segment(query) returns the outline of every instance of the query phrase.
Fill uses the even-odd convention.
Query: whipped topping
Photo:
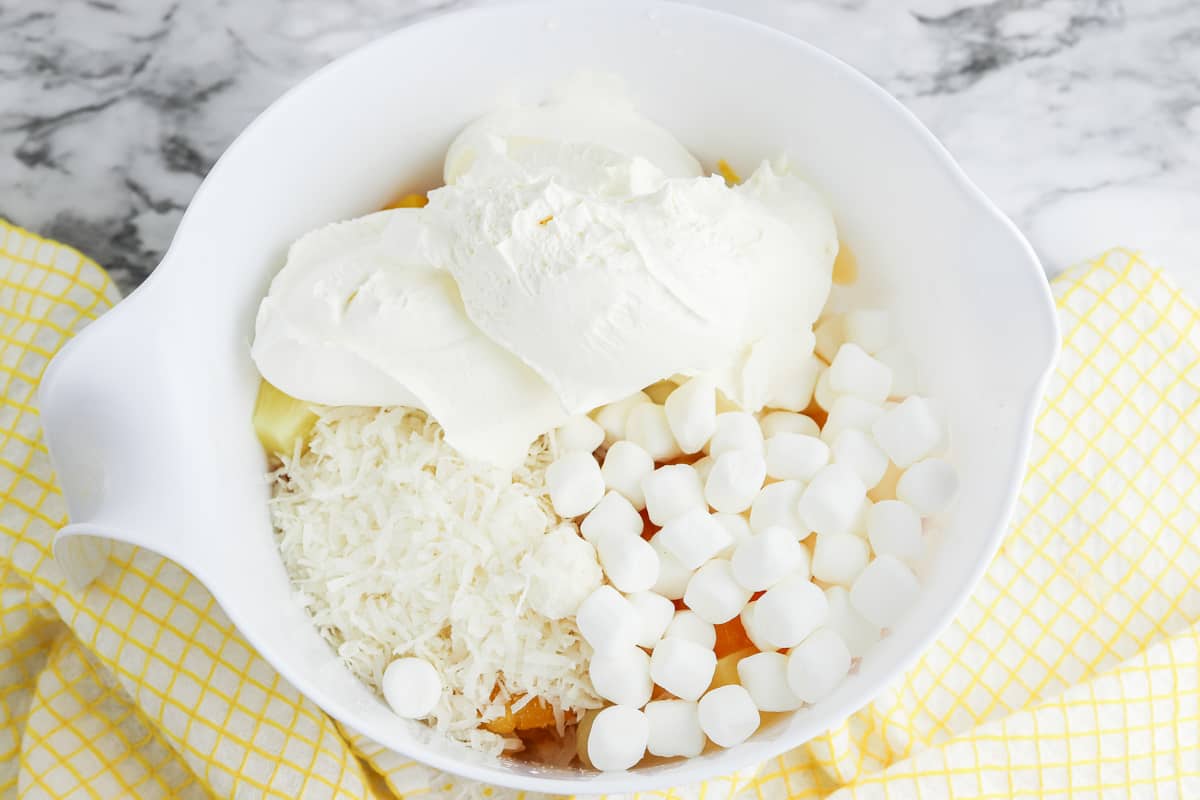
[[[450,248],[446,265],[457,280],[468,315],[488,336],[522,358],[549,383],[568,413],[580,413],[627,395],[669,375],[719,372],[718,385],[731,399],[751,411],[762,407],[761,391],[744,386],[736,366],[750,356],[748,349],[772,332],[810,330],[830,289],[830,267],[837,248],[834,222],[818,196],[798,178],[761,166],[746,185],[730,189],[720,177],[670,179],[647,162],[609,155],[621,167],[595,192],[587,182],[560,178],[561,166],[548,167],[531,146],[513,156],[501,146],[476,156],[477,167],[430,197],[430,214]],[[811,354],[811,342],[801,333],[798,345]]]
[[[466,456],[509,467],[521,461],[535,437],[561,424],[568,414],[584,413],[672,375],[709,375],[729,398],[750,412],[779,402],[796,370],[812,358],[812,327],[828,295],[838,237],[830,211],[818,193],[784,167],[764,163],[740,186],[729,188],[720,177],[701,176],[698,163],[675,139],[625,104],[568,98],[551,105],[500,110],[468,126],[448,150],[444,171],[447,185],[430,193],[428,207],[381,212],[313,232],[297,242],[259,310],[253,356],[264,377],[289,394],[321,404],[410,405],[425,409],[443,426],[448,442]]]
[[[526,148],[535,148],[550,157],[544,166],[562,175],[586,169],[589,156],[603,161],[614,157],[625,160],[639,159],[653,165],[669,178],[697,177],[703,173],[699,162],[669,132],[638,114],[625,96],[600,82],[574,81],[562,99],[539,106],[519,106],[499,109],[468,125],[449,147],[444,164],[444,181],[451,186],[466,172],[478,170],[476,159],[482,154],[500,150],[513,154]],[[573,151],[571,155],[555,158],[557,148]]]
[[[468,457],[510,467],[523,460],[533,439],[567,418],[547,384],[517,357],[488,338],[466,317],[453,275],[430,261],[420,209],[398,209],[330,225],[305,235],[290,249],[284,269],[277,275],[259,309],[252,355],[264,377],[284,392],[311,402],[331,405],[412,406],[425,410],[442,425],[448,443]]]

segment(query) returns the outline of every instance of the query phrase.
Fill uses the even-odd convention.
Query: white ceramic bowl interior
[[[276,102],[241,135],[208,176],[183,219],[168,255],[144,286],[72,341],[47,370],[40,395],[46,434],[73,520],[55,547],[63,564],[85,577],[88,536],[125,540],[173,558],[206,584],[244,635],[287,679],[333,716],[390,748],[449,772],[521,789],[576,794],[627,792],[684,784],[747,766],[804,742],[865,704],[917,657],[956,612],[998,544],[1018,490],[1037,401],[1058,347],[1055,315],[1041,269],[1026,242],[963,175],[931,135],[897,103],[856,71],[799,40],[736,18],[681,5],[599,4],[510,6],[446,15],[397,32],[334,62]],[[592,774],[484,758],[397,717],[342,666],[292,599],[266,509],[265,461],[249,421],[259,378],[248,355],[256,307],[291,242],[314,227],[376,210],[400,188],[434,185],[445,149],[460,127],[509,98],[539,100],[547,88],[581,69],[622,75],[639,109],[674,133],[710,167],[721,156],[747,172],[761,159],[784,153],[828,196],[843,238],[859,256],[862,294],[891,308],[920,364],[924,387],[946,410],[962,487],[956,504],[941,522],[937,545],[922,571],[925,590],[916,607],[826,701],[773,722],[740,747],[622,774]]]

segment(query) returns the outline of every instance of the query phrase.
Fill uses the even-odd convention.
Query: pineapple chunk
[[[721,657],[718,661],[713,679],[709,687],[709,690],[740,682],[737,670],[737,665],[743,659],[758,652],[755,648],[749,647]]]
[[[386,205],[383,210],[388,210],[402,208],[423,208],[428,202],[428,198],[426,194],[422,193],[406,193],[395,198]]]
[[[897,499],[896,487],[903,471],[889,462],[884,475],[877,485],[868,491],[868,496],[872,502],[880,502],[886,500],[893,500]]]
[[[309,404],[289,396],[263,379],[260,387],[253,414],[253,426],[262,445],[271,455],[291,455],[297,442],[306,439],[317,419]]]
[[[727,185],[736,185],[742,183],[742,178],[725,159],[720,159],[717,163],[718,171],[726,181]]]
[[[848,285],[856,282],[858,275],[857,258],[849,246],[844,242],[840,242],[838,252],[833,265],[832,280],[835,285]]]
[[[584,713],[576,729],[576,754],[581,764],[588,769],[595,769],[588,754],[588,741],[595,718],[599,713],[600,709],[591,709]]]
[[[730,411],[742,411],[741,407],[728,398],[719,388],[716,393],[716,409],[717,413],[724,413]]]
[[[679,385],[669,380],[662,380],[651,385],[645,389],[646,394],[650,397],[653,402],[657,404],[663,404],[667,398]]]

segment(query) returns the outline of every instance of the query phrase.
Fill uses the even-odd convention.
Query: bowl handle
[[[83,587],[102,571],[112,539],[151,550],[186,565],[185,533],[180,526],[181,513],[177,458],[173,458],[173,419],[162,338],[166,328],[146,290],[139,290],[79,333],[59,351],[46,368],[37,394],[45,442],[67,505],[70,523],[58,532],[53,543],[54,556],[73,585]]]

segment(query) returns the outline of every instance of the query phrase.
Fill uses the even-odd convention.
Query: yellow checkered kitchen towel
[[[868,707],[816,740],[750,773],[673,791],[669,795],[750,798],[814,797],[1200,797],[1200,328],[1200,313],[1157,271],[1129,252],[1115,250],[1056,279],[1055,291],[1065,333],[1064,352],[1040,419],[1030,468],[1013,528],[974,595],[952,625],[915,667]],[[104,272],[81,254],[0,222],[0,575],[0,797],[387,797],[395,795],[500,794],[411,764],[342,729],[286,683],[250,649],[203,587],[180,568],[150,553],[118,546],[108,569],[84,592],[72,592],[51,556],[50,540],[66,516],[41,439],[33,392],[47,361],[63,342],[118,299]]]

